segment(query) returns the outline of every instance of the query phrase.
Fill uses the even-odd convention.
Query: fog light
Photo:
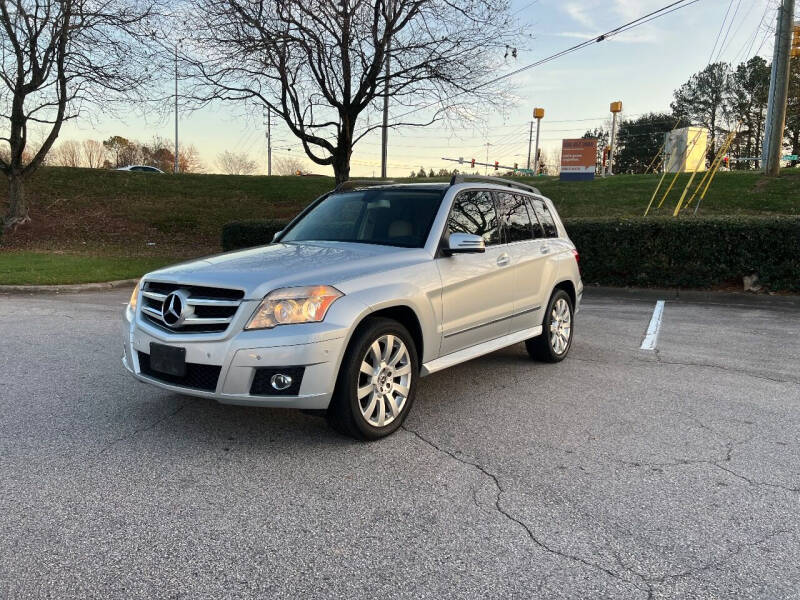
[[[275,390],[282,391],[288,389],[292,385],[293,381],[292,377],[286,374],[279,373],[272,376],[270,380],[271,385]]]

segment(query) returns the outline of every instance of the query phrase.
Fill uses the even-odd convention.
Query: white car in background
[[[120,171],[139,172],[143,172],[164,174],[165,172],[155,167],[144,165],[128,165],[130,166],[121,167],[114,169]]]

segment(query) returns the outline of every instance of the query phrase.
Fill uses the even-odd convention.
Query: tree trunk
[[[349,180],[350,167],[349,152],[340,149],[335,156],[332,164],[334,171],[336,185]]]
[[[25,223],[30,222],[29,214],[24,192],[24,179],[22,174],[13,174],[8,175],[9,185],[8,201],[9,205],[9,209],[4,221],[5,227],[12,228]]]

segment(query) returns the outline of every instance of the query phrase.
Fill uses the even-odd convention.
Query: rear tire
[[[536,360],[553,363],[559,362],[565,358],[570,351],[574,330],[574,311],[572,301],[569,295],[563,289],[556,289],[552,295],[548,303],[543,322],[543,331],[541,335],[525,341],[525,345],[530,357]]]
[[[419,369],[417,352],[412,337],[404,326],[394,320],[383,318],[370,318],[360,325],[347,349],[340,368],[335,390],[326,416],[331,426],[341,433],[361,440],[375,440],[391,434],[401,426],[411,408],[415,395]]]

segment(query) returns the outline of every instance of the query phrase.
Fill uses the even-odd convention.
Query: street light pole
[[[270,176],[272,175],[271,168],[271,162],[272,164],[271,155],[272,151],[271,146],[271,107],[267,105],[267,130],[266,134],[267,140],[267,175]]]
[[[622,101],[611,102],[610,109],[612,113],[612,122],[611,135],[609,147],[608,170],[608,175],[613,175],[613,163],[616,140],[617,115],[622,109]]]
[[[385,63],[385,76],[384,87],[383,110],[382,137],[381,177],[383,179],[387,178],[388,147],[389,93],[390,64],[391,46],[391,34],[387,43]],[[386,27],[389,28],[391,20],[391,0],[386,0]]]
[[[536,139],[534,155],[534,165],[535,173],[538,174],[540,161],[539,155],[540,137],[540,133],[541,121],[544,116],[544,108],[534,108],[534,116],[537,122],[536,135]]]
[[[175,43],[174,60],[174,100],[175,122],[175,133],[174,166],[174,173],[179,173],[179,152],[178,129],[178,46],[180,40]]]

